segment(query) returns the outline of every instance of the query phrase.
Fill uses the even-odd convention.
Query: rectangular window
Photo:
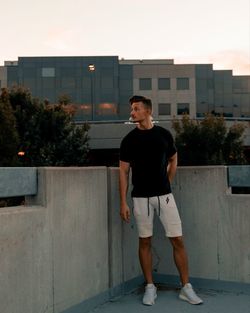
[[[103,102],[98,105],[97,115],[107,116],[116,115],[117,115],[117,108],[116,104],[107,102]]]
[[[189,114],[189,103],[178,103],[177,106],[177,114],[180,115],[185,114]]]
[[[76,84],[75,78],[73,77],[62,77],[61,80],[61,87],[64,88],[75,88]]]
[[[171,115],[171,104],[169,103],[159,103],[158,106],[158,112],[159,116],[162,115]]]
[[[50,77],[46,77],[48,78],[44,78],[42,81],[42,88],[47,89],[55,89],[55,79]]]
[[[42,77],[55,77],[55,68],[42,68]]]
[[[152,85],[151,78],[140,78],[139,81],[139,89],[142,90],[150,90],[152,89]]]
[[[168,90],[172,89],[170,87],[170,78],[158,78],[158,89],[161,90]]]
[[[102,75],[101,80],[101,88],[104,89],[110,89],[114,88],[114,81],[113,77],[107,77],[109,76],[103,77]]]
[[[188,90],[189,88],[189,78],[177,78],[177,90]]]

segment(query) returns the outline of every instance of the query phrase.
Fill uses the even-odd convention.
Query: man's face
[[[150,110],[144,106],[143,102],[134,102],[131,106],[131,110],[130,115],[134,123],[135,122],[141,122],[148,118],[151,114]]]

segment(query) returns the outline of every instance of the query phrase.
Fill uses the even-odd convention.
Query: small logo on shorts
[[[169,200],[168,196],[166,199],[167,205],[169,201]]]

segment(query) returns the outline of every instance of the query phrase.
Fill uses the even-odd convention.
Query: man
[[[175,176],[177,164],[177,154],[172,135],[165,129],[152,123],[152,105],[151,100],[141,96],[134,96],[130,99],[131,111],[131,118],[138,126],[123,138],[120,149],[120,214],[122,219],[128,223],[130,220],[130,210],[127,204],[127,193],[130,168],[132,169],[132,182],[133,186],[132,195],[135,218],[139,235],[139,257],[142,270],[147,284],[143,298],[143,304],[148,305],[153,305],[157,296],[156,292],[156,288],[153,282],[152,271],[151,239],[153,234],[153,222],[154,212],[156,209],[167,236],[172,244],[175,263],[180,275],[182,287],[179,298],[193,304],[199,304],[203,301],[197,296],[189,282],[187,253],[186,254],[182,236],[182,229],[181,222],[174,198],[171,192],[170,184]]]

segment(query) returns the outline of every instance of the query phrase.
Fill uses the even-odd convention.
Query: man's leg
[[[153,237],[149,237],[145,238],[139,238],[139,257],[142,270],[147,284],[151,284],[153,283],[152,270],[152,261],[151,242],[151,238]]]
[[[174,198],[172,194],[171,194],[161,196],[159,200],[158,198],[160,212],[159,213],[161,221],[164,227],[166,232],[166,236],[169,238],[173,248],[173,254],[175,263],[180,275],[182,286],[179,296],[180,299],[187,301],[192,304],[199,304],[203,301],[198,297],[193,289],[191,284],[189,283],[188,262],[187,254],[185,248],[182,235],[182,231],[181,222],[176,204]]]
[[[193,290],[192,286],[189,282],[188,265],[188,260],[184,245],[183,238],[182,236],[178,236],[180,237],[175,237],[169,238],[172,244],[173,248],[173,253],[176,266],[179,272],[183,288],[182,286],[179,296],[179,298],[188,302],[192,304],[199,304],[203,303],[202,299],[198,297],[194,290]]]
[[[187,283],[189,282],[188,263],[187,253],[186,252],[182,236],[178,236],[180,237],[175,237],[169,238],[173,248],[173,254],[175,263],[180,275],[180,278],[183,286]]]
[[[156,297],[157,299],[157,290],[153,283],[152,270],[152,261],[151,242],[151,238],[153,237],[141,238],[140,236],[139,241],[139,257],[142,270],[147,284],[146,283],[145,291],[142,302],[146,305],[153,305],[155,302]]]
[[[144,305],[153,305],[157,296],[157,290],[153,283],[152,270],[152,262],[151,241],[153,230],[153,221],[154,213],[153,208],[148,198],[133,198],[134,206],[134,214],[137,225],[139,236],[139,257],[141,266],[144,276],[146,282],[145,291],[142,301]]]

